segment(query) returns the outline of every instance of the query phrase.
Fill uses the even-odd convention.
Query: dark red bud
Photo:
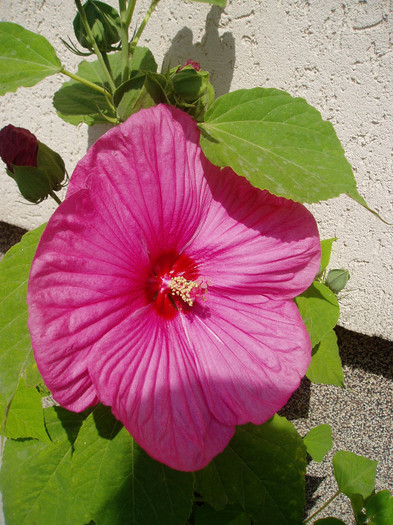
[[[179,69],[179,71],[186,67],[187,66],[191,66],[197,71],[199,71],[201,68],[200,64],[197,62],[190,59]]]
[[[12,172],[14,171],[12,165],[19,166],[26,166],[37,167],[38,141],[36,137],[27,129],[16,127],[10,124],[2,129],[0,132],[0,157],[7,166],[8,170]]]

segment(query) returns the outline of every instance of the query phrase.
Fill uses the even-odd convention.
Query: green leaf
[[[366,514],[369,519],[376,525],[391,525],[393,522],[393,498],[390,494],[388,490],[384,490],[377,493],[370,495],[365,501]]]
[[[359,494],[355,494],[351,495],[350,500],[353,512],[355,517],[356,523],[363,523],[366,521],[366,517],[364,513],[363,514],[364,502],[364,498]]]
[[[168,102],[164,89],[166,81],[165,76],[155,73],[148,72],[146,73],[142,72],[134,76],[129,80],[122,84],[115,92],[113,98],[117,113],[120,119],[124,121],[132,114],[137,112],[141,109],[149,108],[161,103]]]
[[[274,194],[302,202],[316,202],[346,193],[352,196],[357,195],[356,184],[351,167],[345,157],[344,152],[331,123],[322,120],[320,113],[303,99],[291,97],[288,93],[275,89],[256,88],[248,90],[239,90],[219,97],[205,114],[205,122],[199,125],[202,131],[201,146],[209,161],[219,166],[230,166],[237,174],[245,177],[257,188],[266,189]]]
[[[344,386],[344,376],[342,368],[342,364],[337,343],[337,337],[334,331],[330,330],[318,344],[312,349],[312,359],[306,374],[309,380],[315,383],[334,385],[342,387]]]
[[[4,411],[17,389],[20,378],[26,374],[29,384],[39,381],[39,375],[34,361],[27,324],[28,315],[26,301],[27,284],[31,264],[38,243],[45,226],[44,225],[24,235],[21,241],[9,250],[0,264],[0,403],[2,410],[0,417],[0,423],[3,419]]]
[[[116,113],[108,104],[105,96],[91,88],[75,80],[71,80],[64,83],[60,89],[54,94],[53,103],[59,116],[67,122],[76,125],[83,122],[89,125],[108,122],[105,117],[116,118]],[[109,86],[102,75],[102,70],[98,60],[90,62],[86,61],[82,61],[79,66],[77,73],[80,77],[100,86],[109,89]],[[152,54],[148,48],[141,47],[137,47],[133,55],[130,65],[130,70],[156,71],[157,65]],[[121,83],[122,70],[122,51],[107,56],[113,73],[115,83],[118,87]]]
[[[72,445],[69,440],[68,435],[59,418],[55,406],[44,410],[48,426],[54,432],[50,434],[54,442],[48,444],[35,440],[16,441],[9,439],[5,445],[0,480],[0,488],[2,492],[4,513],[7,525],[24,525],[41,524],[74,525],[70,519],[70,512],[72,508],[71,475],[71,457]],[[75,424],[81,420],[81,414],[73,414]]]
[[[331,239],[326,239],[321,241],[321,255],[320,272],[326,269],[330,261],[332,247],[333,243],[338,239],[336,238],[329,238]]]
[[[239,505],[229,505],[219,512],[209,505],[205,503],[200,507],[197,508],[195,515],[195,525],[250,525],[250,520]]]
[[[193,1],[204,3],[208,3],[214,5],[220,6],[221,7],[225,7],[226,5],[226,0],[192,0]],[[190,1],[190,0],[186,0],[186,1]]]
[[[220,454],[204,469],[195,473],[198,489],[206,502],[215,507],[215,500],[217,489],[212,482],[218,477],[230,504],[239,504],[255,525],[293,525],[301,522],[304,506],[304,480],[306,465],[306,453],[303,441],[292,424],[285,419],[276,415],[262,426],[246,425],[238,428],[228,447]],[[217,472],[211,476],[211,470]]]
[[[8,92],[15,92],[20,86],[28,87],[33,86],[46,77],[61,71],[62,66],[51,44],[43,37],[25,29],[21,26],[17,24],[6,22],[0,22],[0,96]]]
[[[4,435],[9,438],[17,439],[20,438],[35,438],[45,442],[50,442],[44,423],[42,403],[41,396],[35,388],[26,388],[23,378],[19,383],[18,387],[14,395],[8,411],[6,422]]]
[[[223,510],[229,501],[229,496],[226,491],[224,484],[224,482],[221,477],[221,471],[215,459],[213,459],[206,468],[197,472],[194,472],[195,485],[196,491],[203,495],[206,501],[217,510]]]
[[[183,525],[191,512],[193,495],[193,474],[175,471],[149,457],[134,441],[128,432],[112,415],[109,408],[99,405],[84,422],[75,443],[75,450],[72,462],[73,480],[73,523],[86,523],[93,520],[100,525],[129,524],[138,525],[144,523]]]
[[[343,521],[337,518],[333,517],[330,517],[326,518],[320,519],[314,522],[314,525],[347,525]]]
[[[305,445],[308,453],[314,461],[321,462],[325,456],[328,451],[331,450],[333,444],[332,437],[332,428],[327,424],[321,424],[316,427],[312,428],[308,433],[303,439]]]
[[[295,299],[297,305],[303,320],[310,335],[312,348],[327,335],[330,330],[336,326],[339,316],[339,306],[335,294],[326,286],[315,281],[309,288]]]
[[[350,497],[356,494],[360,494],[363,498],[367,498],[374,490],[377,462],[351,452],[345,451],[339,451],[334,455],[333,460],[334,475],[338,484],[340,491]]]

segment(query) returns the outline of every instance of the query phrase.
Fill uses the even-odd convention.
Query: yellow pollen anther
[[[195,292],[198,287],[199,289],[199,284],[197,282],[188,280],[181,276],[176,276],[171,279],[170,286],[171,292],[175,295],[180,296],[181,299],[190,306],[193,306],[196,296]],[[194,293],[191,292],[195,289]]]

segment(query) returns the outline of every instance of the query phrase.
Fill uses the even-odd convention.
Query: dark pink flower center
[[[185,313],[189,312],[197,298],[203,298],[207,290],[207,285],[199,276],[197,265],[191,258],[183,254],[178,255],[174,252],[168,252],[162,254],[153,261],[149,270],[146,282],[146,294],[148,302],[151,303],[158,314],[166,319],[172,319],[181,311]]]

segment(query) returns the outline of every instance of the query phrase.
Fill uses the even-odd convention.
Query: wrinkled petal
[[[209,212],[199,233],[187,250],[199,263],[199,270],[201,274],[210,278],[214,286],[228,293],[251,294],[262,294],[270,297],[293,298],[309,287],[319,268],[320,260],[320,244],[317,226],[312,214],[302,205],[286,199],[276,197],[265,191],[261,191],[252,186],[245,178],[237,176],[231,169],[225,169],[219,175],[207,173],[207,178],[213,197]]]
[[[120,322],[128,312],[146,303],[143,292],[144,276],[143,263],[147,264],[147,254],[144,244],[139,241],[140,237],[138,227],[129,221],[127,231],[123,232],[118,222],[106,223],[100,212],[104,210],[92,203],[87,192],[83,190],[68,199],[56,210],[42,236],[31,268],[27,299],[29,310],[29,326],[34,352],[38,367],[55,399],[66,408],[79,411],[98,401],[87,371],[86,360],[92,345],[112,327]],[[120,203],[111,200],[106,203],[116,217],[117,213],[123,214]]]
[[[132,218],[136,221],[148,243],[153,258],[161,249],[181,251],[189,242],[207,211],[212,197],[205,176],[206,166],[213,172],[219,172],[219,168],[207,163],[199,148],[199,132],[195,123],[188,115],[171,106],[161,105],[152,110],[143,110],[134,115],[124,123],[109,131],[93,145],[86,156],[79,162],[71,179],[69,194],[72,195],[77,189],[87,185],[90,191],[92,200],[105,204],[108,198],[121,200]]]
[[[218,420],[229,425],[237,425],[249,422],[260,424],[267,420],[283,407],[291,395],[297,388],[308,367],[311,357],[311,348],[310,339],[296,306],[293,301],[274,301],[255,297],[250,301],[248,297],[240,299],[219,295],[212,291],[208,296],[205,305],[196,307],[192,314],[182,316],[184,330],[192,351],[197,357],[196,361],[200,379],[210,410]]]
[[[218,421],[209,410],[197,373],[197,356],[191,350],[185,338],[180,321],[168,323],[162,320],[158,320],[149,307],[133,314],[105,335],[95,346],[89,357],[89,370],[99,398],[105,404],[110,405],[115,416],[123,423],[134,438],[152,457],[176,469],[188,471],[197,470],[206,466],[213,457],[224,449],[234,433],[234,427]]]

